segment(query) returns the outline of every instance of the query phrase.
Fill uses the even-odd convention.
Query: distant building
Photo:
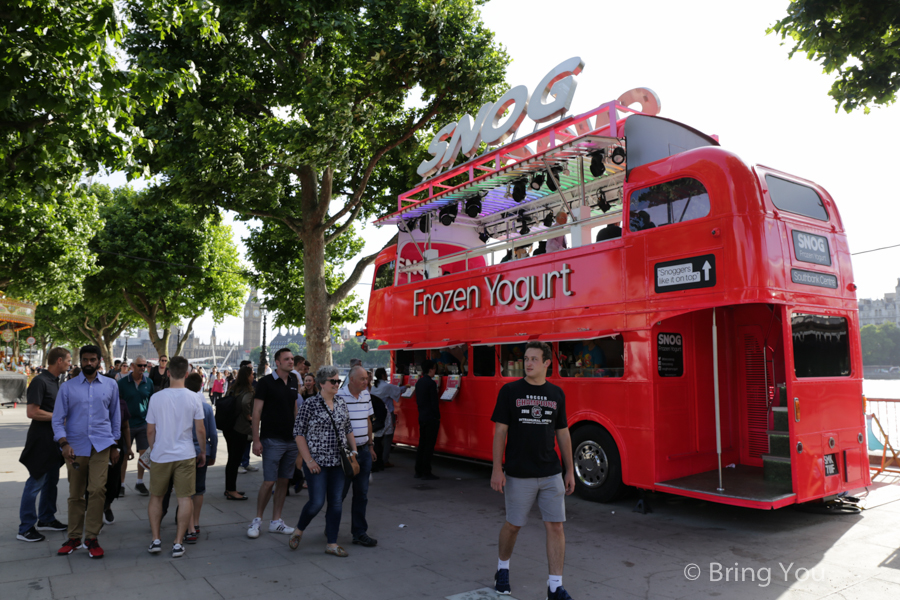
[[[285,347],[289,344],[293,343],[297,345],[301,350],[305,349],[307,344],[305,336],[301,333],[299,329],[294,329],[288,328],[286,332],[282,332],[282,328],[279,328],[276,334],[267,345],[270,348],[276,350]]]
[[[224,364],[235,365],[243,359],[241,343],[229,341],[221,342],[217,340],[215,328],[213,328],[209,344],[204,344],[192,331],[184,342],[181,354],[191,362],[220,365]],[[156,349],[152,343],[147,329],[140,329],[134,337],[119,337],[113,347],[113,353],[116,358],[120,358],[124,355],[126,340],[129,360],[138,355],[142,355],[149,360],[155,361],[159,359]],[[173,327],[170,334],[167,352],[168,356],[174,356],[179,339],[179,331],[177,327]]]
[[[883,299],[860,299],[858,303],[860,327],[871,324],[878,325],[888,322],[892,322],[900,326],[900,302],[897,301],[900,296],[900,279],[898,279],[898,284],[895,288],[895,292],[885,294]]]

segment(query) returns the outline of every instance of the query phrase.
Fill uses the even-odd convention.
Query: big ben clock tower
[[[262,316],[259,302],[257,296],[257,291],[255,287],[251,287],[250,294],[244,308],[244,325],[243,348],[244,352],[248,353],[261,344],[262,322]]]

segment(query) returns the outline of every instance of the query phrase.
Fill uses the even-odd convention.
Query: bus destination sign
[[[662,293],[701,288],[715,287],[716,283],[716,263],[714,253],[695,257],[689,257],[655,264],[655,293]]]
[[[815,272],[797,269],[791,269],[791,278],[793,283],[834,289],[838,289],[838,281],[836,276],[829,274]]]

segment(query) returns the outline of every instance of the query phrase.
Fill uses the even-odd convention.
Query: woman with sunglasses
[[[348,411],[343,400],[336,396],[341,384],[337,368],[329,365],[318,369],[315,379],[321,391],[304,402],[298,411],[294,428],[294,433],[299,452],[296,466],[301,467],[308,484],[309,500],[303,508],[296,528],[290,538],[289,545],[292,550],[298,547],[304,531],[327,501],[325,534],[327,539],[325,553],[347,558],[348,553],[336,543],[341,518],[344,475],[341,464],[340,451],[341,445],[349,449],[354,456],[358,454]]]

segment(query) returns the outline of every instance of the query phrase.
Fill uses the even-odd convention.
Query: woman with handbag
[[[348,553],[336,543],[342,512],[342,495],[345,477],[351,478],[360,470],[356,461],[357,449],[346,404],[336,396],[341,384],[337,368],[329,365],[318,369],[315,380],[321,391],[303,402],[295,419],[294,433],[299,452],[297,463],[302,469],[308,485],[309,499],[303,508],[296,528],[290,538],[289,547],[295,550],[299,545],[303,532],[327,501],[325,534],[327,539],[325,553],[347,558]]]

